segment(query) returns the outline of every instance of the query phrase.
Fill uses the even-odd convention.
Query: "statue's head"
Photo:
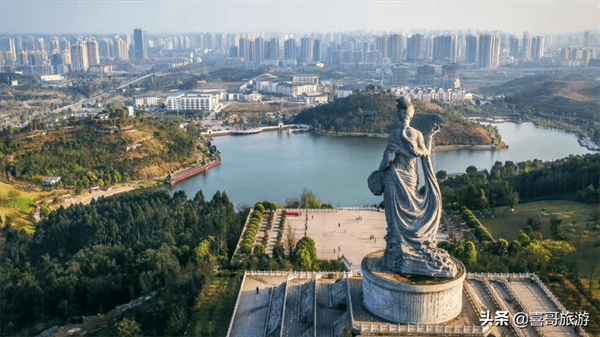
[[[398,104],[397,106],[398,116],[401,121],[411,121],[414,115],[414,108],[410,98],[409,98],[405,96],[402,96],[397,100]]]

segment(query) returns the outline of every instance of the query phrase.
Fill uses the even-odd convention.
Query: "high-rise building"
[[[46,50],[44,40],[43,38],[40,38],[38,41],[39,50],[41,51],[45,51]]]
[[[297,44],[295,39],[291,38],[284,41],[284,58],[287,59],[296,59],[297,57]]]
[[[204,49],[213,49],[213,37],[211,33],[210,32],[203,34],[203,45]]]
[[[277,38],[272,38],[265,43],[265,59],[274,60],[276,60],[280,58],[280,52],[279,39]]]
[[[441,36],[438,36],[433,39],[433,52],[432,59],[438,61],[444,61],[452,63],[455,63],[457,58],[457,37],[454,35],[445,35]]]
[[[245,37],[241,37],[239,40],[239,48],[238,53],[239,57],[248,59],[249,50],[248,52],[248,39]]]
[[[468,35],[466,38],[466,54],[465,59],[466,63],[468,63],[473,64],[477,62],[477,37],[473,35]]]
[[[18,65],[21,66],[26,66],[30,64],[29,57],[29,52],[25,50],[22,50],[18,55]]]
[[[311,59],[313,55],[312,40],[308,37],[304,37],[301,39],[300,58],[300,62],[307,64],[311,62]]]
[[[315,39],[313,43],[313,55],[312,59],[314,62],[318,62],[322,61],[322,43],[320,39]]]
[[[375,45],[375,49],[379,52],[380,58],[379,62],[383,62],[383,58],[387,58],[388,56],[388,46],[387,37],[385,36],[380,36],[376,38]]]
[[[539,60],[543,58],[545,50],[545,39],[540,36],[536,36],[531,39],[531,59],[534,60]]]
[[[424,56],[424,36],[420,34],[415,34],[408,38],[407,45],[407,61],[416,61],[423,60]]]
[[[69,50],[64,50],[62,51],[63,59],[63,64],[66,65],[70,65],[72,64],[71,57],[71,50],[69,47]],[[69,45],[70,47],[70,44]]]
[[[129,52],[128,51],[128,47],[127,43],[118,36],[116,36],[115,39],[115,57],[119,59],[125,60],[128,59]]]
[[[103,58],[112,58],[116,57],[114,40],[110,38],[106,38],[102,40],[101,40],[99,44],[99,49],[100,57]]]
[[[63,36],[59,41],[59,49],[62,51],[69,51],[70,53],[71,47],[70,42],[65,38]]]
[[[387,56],[390,61],[393,61],[400,60],[402,53],[402,35],[400,34],[392,34],[388,39],[388,52]]]
[[[16,42],[15,46],[16,48],[16,52],[21,52],[23,49],[22,38],[21,36],[17,36],[16,38]]]
[[[28,38],[28,50],[37,50],[37,45],[35,37],[31,35],[29,35]]]
[[[523,37],[521,47],[521,56],[524,61],[530,61],[531,59],[531,45],[529,35],[529,33],[525,31],[523,34]]]
[[[71,52],[72,70],[75,72],[87,72],[89,68],[89,59],[87,47],[87,43],[81,41],[76,42],[78,43],[73,44],[71,48]]]
[[[147,44],[146,31],[141,29],[134,29],[134,57],[137,59],[147,59],[148,57]]]
[[[488,34],[484,34],[479,36],[479,62],[478,64],[479,68],[493,68],[499,66],[500,54],[500,40],[499,36],[493,36]]]
[[[17,63],[17,56],[15,44],[15,40],[13,39],[9,39],[9,48],[8,55],[9,63],[13,65]]]
[[[510,36],[509,45],[509,55],[513,57],[518,57],[519,55],[519,40],[518,38],[514,36]]]
[[[59,37],[52,37],[52,51],[60,51]]]
[[[254,63],[258,65],[263,63],[264,59],[264,41],[262,37],[258,37],[254,40],[255,58]]]
[[[408,84],[408,68],[405,66],[396,66],[392,67],[392,83],[396,85],[404,85]]]
[[[100,58],[98,42],[95,39],[91,38],[87,38],[85,42],[87,49],[89,65],[92,66],[96,66],[100,64]]]

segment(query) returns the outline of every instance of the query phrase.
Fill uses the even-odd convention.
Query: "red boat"
[[[221,164],[221,160],[216,160],[207,164],[193,167],[185,171],[178,174],[174,175],[170,172],[166,179],[166,183],[173,185],[178,182],[185,179],[195,175],[217,165]]]

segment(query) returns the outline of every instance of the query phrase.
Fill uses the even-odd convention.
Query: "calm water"
[[[222,164],[202,174],[181,182],[173,187],[163,186],[173,192],[183,189],[191,198],[201,189],[208,200],[217,190],[226,191],[231,200],[237,205],[254,203],[262,199],[282,203],[287,199],[299,197],[303,189],[311,190],[325,201],[337,206],[362,206],[381,202],[381,197],[372,196],[367,186],[367,176],[378,168],[387,140],[357,137],[334,137],[320,136],[310,133],[288,135],[280,132],[266,132],[258,135],[215,137],[215,143],[222,154]],[[480,169],[490,169],[495,162],[511,160],[515,162],[531,159],[552,160],[562,158],[572,154],[583,154],[591,152],[578,144],[576,135],[560,131],[541,128],[531,123],[516,124],[512,123],[496,124],[505,143],[509,144],[509,149],[502,151],[480,151],[464,150],[437,152],[434,156],[436,169],[454,173],[464,172],[468,166],[473,165]]]

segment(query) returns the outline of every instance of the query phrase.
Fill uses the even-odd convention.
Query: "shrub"
[[[266,249],[264,245],[260,244],[254,248],[254,254],[258,256],[262,255],[266,253]]]

